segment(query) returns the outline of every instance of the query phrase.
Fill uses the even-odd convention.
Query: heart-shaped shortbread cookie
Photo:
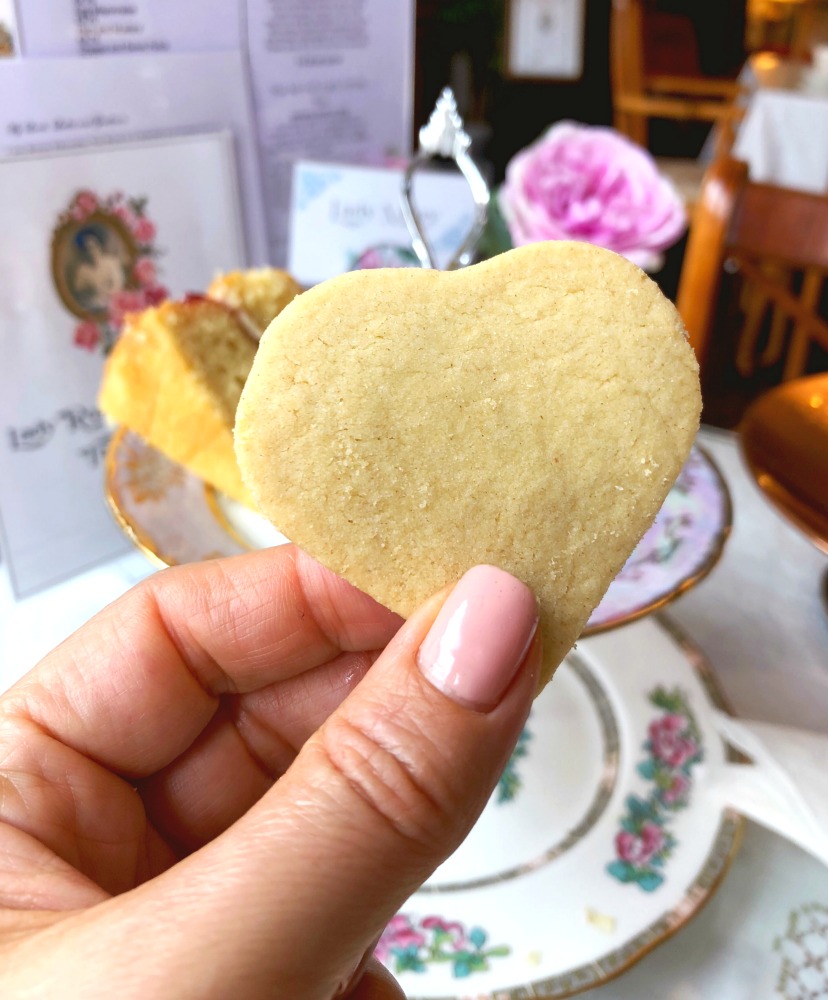
[[[583,243],[553,242],[527,246],[458,272],[394,269],[346,273],[299,296],[271,325],[263,338],[237,412],[236,449],[243,478],[262,514],[315,558],[403,616],[477,563],[503,567],[533,588],[540,602],[546,681],[577,638],[592,611],[654,517],[687,456],[698,426],[700,407],[698,368],[676,309],[642,271],[618,255]]]

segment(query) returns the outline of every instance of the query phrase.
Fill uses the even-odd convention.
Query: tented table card
[[[419,266],[404,218],[400,200],[403,172],[402,168],[370,168],[331,163],[298,162],[294,169],[288,268],[300,283],[311,285],[351,269],[394,266]],[[418,173],[415,185],[417,203],[439,267],[444,267],[474,222],[474,203],[465,177],[453,172],[430,171]]]
[[[167,296],[205,288],[216,270],[235,268],[246,259],[232,139],[226,132],[0,160],[0,212],[5,230],[0,255],[0,339],[3,363],[0,369],[0,510],[4,553],[15,593],[21,597],[123,551],[128,545],[106,508],[103,497],[103,458],[110,434],[95,404],[104,358],[114,342],[125,313],[154,305]]]

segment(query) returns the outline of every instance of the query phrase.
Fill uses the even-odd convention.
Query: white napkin
[[[726,765],[711,783],[710,790],[722,802],[801,847],[828,865],[828,735],[756,721],[737,720],[716,711],[715,720],[719,733],[729,744],[750,758],[752,763]]]

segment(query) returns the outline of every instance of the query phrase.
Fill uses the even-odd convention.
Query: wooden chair
[[[645,58],[645,0],[612,0],[610,35],[611,92],[615,127],[640,145],[648,147],[650,118],[710,122],[717,126],[716,154],[728,153],[734,139],[736,126],[744,111],[736,102],[743,89],[734,80],[701,76],[653,74],[648,71]],[[662,159],[659,163],[664,172],[672,178],[691,207],[698,194],[704,170],[703,165],[691,159]]]
[[[760,359],[763,364],[774,364],[786,353],[782,379],[786,381],[802,374],[808,365],[810,347],[815,343],[828,352],[828,323],[821,311],[828,266],[828,197],[748,181],[746,164],[725,157],[708,168],[693,217],[679,283],[677,306],[689,331],[691,343],[703,369],[712,337],[723,268],[740,273],[746,290],[742,297],[745,319],[737,347],[737,362],[744,372],[752,368],[762,330],[769,326],[769,345]]]
[[[806,62],[810,60],[814,43],[828,43],[828,3],[824,0],[802,0],[795,7],[793,11],[794,19],[790,54],[792,58]]]

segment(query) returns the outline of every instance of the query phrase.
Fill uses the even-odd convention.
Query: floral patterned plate
[[[263,519],[240,504],[220,495],[128,431],[120,430],[113,436],[107,457],[106,496],[122,528],[151,559],[163,565],[179,564],[285,542],[285,538]],[[726,485],[709,455],[695,447],[651,528],[647,532],[589,620],[584,636],[622,625],[660,608],[703,578],[717,562],[731,527],[731,505]]]
[[[653,616],[623,630],[581,641],[535,704],[518,746],[479,822],[465,842],[391,921],[376,950],[411,998],[502,1000],[571,996],[617,976],[692,918],[720,883],[739,845],[742,819],[707,791],[730,756],[714,725],[713,710],[719,700],[704,662],[668,623]]]

